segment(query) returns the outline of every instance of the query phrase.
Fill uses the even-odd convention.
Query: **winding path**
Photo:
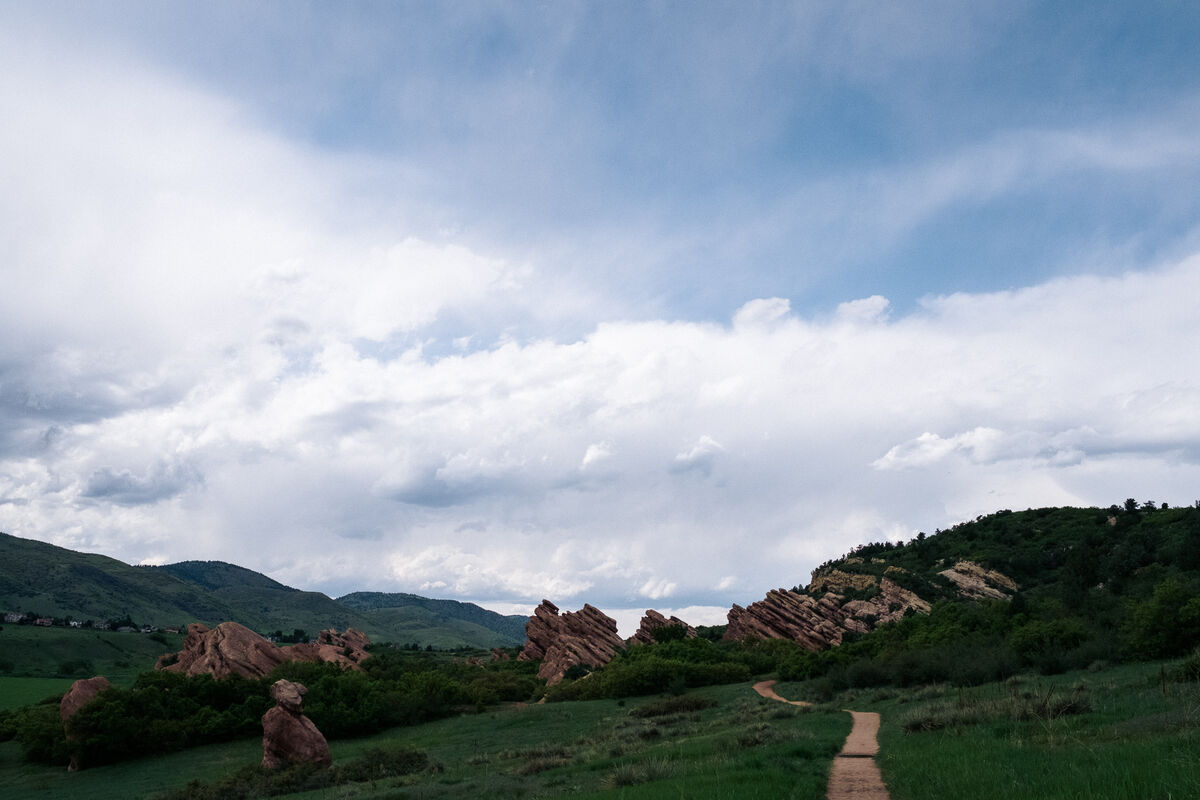
[[[849,711],[853,720],[853,725],[841,752],[834,760],[827,789],[827,800],[891,800],[874,758],[879,749],[877,735],[880,724],[879,713]],[[774,690],[775,680],[756,683],[753,688],[762,697],[799,706],[811,705],[803,701],[788,700],[778,695]]]

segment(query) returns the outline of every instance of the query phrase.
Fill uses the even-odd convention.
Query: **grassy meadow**
[[[455,798],[493,795],[510,797],[699,798],[823,798],[830,761],[850,729],[849,716],[837,710],[809,711],[762,700],[746,684],[704,688],[687,694],[713,702],[708,708],[643,717],[630,713],[656,700],[607,700],[535,705],[511,705],[356,739],[331,741],[335,765],[361,756],[372,748],[413,747],[427,753],[431,766],[420,774],[315,791],[296,797]],[[261,759],[260,741],[253,739],[205,747],[73,773],[24,763],[14,742],[0,745],[0,782],[6,798],[70,799],[81,797],[119,800],[153,796],[197,780],[209,782]]]
[[[40,627],[28,625],[4,625],[0,633],[0,677],[49,677],[76,678],[103,675],[117,685],[127,685],[141,672],[151,669],[160,654],[181,650],[184,635],[158,632],[154,634],[126,633],[79,628]],[[6,683],[0,682],[0,689],[7,693]]]
[[[1173,679],[1174,664],[1158,662],[1043,676],[1026,675],[975,687],[931,686],[850,690],[806,710],[760,699],[746,683],[700,688],[680,696],[505,705],[358,738],[330,741],[336,765],[353,764],[376,749],[421,751],[429,764],[416,773],[280,795],[310,798],[434,799],[484,796],[616,798],[823,798],[830,764],[851,726],[844,708],[879,711],[882,716],[880,766],[894,800],[970,797],[982,800],[1042,799],[1161,800],[1200,796],[1200,682]],[[256,764],[262,755],[259,739],[250,738],[70,773],[25,762],[15,742],[0,743],[0,784],[5,798],[182,798],[190,781],[203,784],[194,797],[231,796],[219,782]],[[33,701],[62,689],[63,679],[7,679],[0,682],[6,696]],[[802,698],[819,690],[803,681],[776,685],[783,697]]]
[[[1169,800],[1200,797],[1200,683],[1166,680],[1171,666],[1151,663],[1047,676],[1019,676],[1008,681],[967,688],[932,686],[910,689],[876,689],[844,692],[831,704],[882,713],[880,766],[893,800],[970,797],[976,800],[1012,800],[1017,797],[1044,800]],[[777,688],[783,695],[804,696],[804,683],[779,684]]]

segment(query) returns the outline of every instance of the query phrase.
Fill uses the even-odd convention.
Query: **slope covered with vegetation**
[[[824,693],[843,688],[891,684],[906,686],[945,681],[966,685],[1001,679],[1025,670],[1051,674],[1100,664],[1177,657],[1200,645],[1200,507],[1169,508],[1131,500],[1108,509],[1050,508],[1019,512],[1001,511],[903,544],[873,543],[818,569],[884,575],[933,602],[930,615],[913,614],[860,637],[849,636],[840,647],[801,657],[784,667],[785,678],[825,677]],[[1011,600],[964,600],[941,573],[963,559],[1009,575],[1019,586]]]
[[[124,621],[136,625],[181,626],[197,620],[211,626],[224,621],[235,621],[261,632],[290,634],[299,631],[311,636],[324,629],[356,627],[376,640],[442,648],[509,646],[521,642],[517,621],[468,603],[400,595],[361,593],[352,596],[387,598],[387,603],[342,603],[323,594],[296,590],[252,570],[219,561],[191,561],[161,566],[132,566],[102,555],[84,553],[0,533],[0,609],[60,620]]]

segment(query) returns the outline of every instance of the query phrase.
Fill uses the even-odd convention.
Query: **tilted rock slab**
[[[815,651],[832,644],[839,644],[845,629],[840,626],[845,617],[841,610],[840,597],[829,592],[819,599],[783,588],[769,591],[764,600],[755,602],[744,608],[735,604],[727,614],[728,628],[723,638],[732,641],[751,639],[783,638],[798,642],[806,648]]]
[[[75,681],[60,702],[60,718],[63,724],[66,737],[70,742],[78,738],[71,730],[67,721],[101,692],[111,687],[111,682],[103,676],[89,678]],[[68,771],[77,771],[83,767],[77,754],[71,754]]]
[[[271,693],[278,703],[262,716],[263,734],[263,755],[262,766],[267,769],[274,769],[288,764],[311,763],[326,767],[333,763],[327,741],[312,721],[302,714],[302,699],[307,690],[302,684],[286,680],[278,680],[271,686]]]
[[[168,663],[171,654],[161,657],[155,668],[192,676],[208,674],[218,679],[236,675],[247,678],[263,677],[283,663],[290,661],[317,662],[326,661],[340,664],[345,667],[356,668],[359,661],[368,656],[364,646],[370,642],[365,634],[352,628],[342,635],[332,630],[320,632],[317,642],[280,647],[237,622],[225,622],[212,629],[200,623],[189,624],[183,648],[176,656],[174,663]]]
[[[678,626],[686,629],[685,638],[694,638],[698,635],[695,629],[682,620],[674,616],[667,618],[655,610],[649,609],[641,619],[638,631],[626,643],[630,645],[637,644],[651,644],[655,642],[654,631],[666,627]]]
[[[749,638],[783,638],[798,642],[807,649],[818,650],[841,643],[844,633],[850,631],[865,633],[880,623],[891,622],[901,618],[911,609],[923,613],[929,613],[930,605],[914,593],[901,587],[886,577],[880,579],[867,575],[855,575],[835,571],[815,576],[809,591],[816,591],[833,586],[843,591],[851,588],[860,590],[878,586],[879,594],[868,600],[846,600],[834,591],[827,591],[819,598],[786,589],[777,589],[769,592],[764,600],[756,602],[745,608],[734,604],[728,615],[728,628],[724,636],[726,640],[739,641]]]
[[[559,609],[545,598],[526,624],[527,640],[517,660],[543,660],[537,675],[551,685],[561,681],[569,668],[580,664],[595,668],[607,664],[624,644],[617,632],[616,621],[588,603],[580,611],[559,613]]]
[[[951,568],[938,573],[958,586],[959,595],[974,599],[988,599],[1009,600],[1018,589],[1018,585],[1009,577],[997,571],[987,569],[977,563],[969,561],[959,561]]]

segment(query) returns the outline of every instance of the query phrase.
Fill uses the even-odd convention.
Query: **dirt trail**
[[[827,800],[891,800],[874,759],[879,750],[877,735],[880,724],[879,713],[849,711],[853,720],[852,729],[839,755],[834,759],[827,790]],[[763,681],[754,685],[754,691],[766,698],[800,706],[810,705],[802,701],[790,701],[778,695],[774,690],[775,681]]]
[[[794,700],[788,700],[777,694],[774,690],[775,680],[768,680],[754,684],[753,689],[764,698],[778,701],[798,706],[810,706],[809,702]]]

